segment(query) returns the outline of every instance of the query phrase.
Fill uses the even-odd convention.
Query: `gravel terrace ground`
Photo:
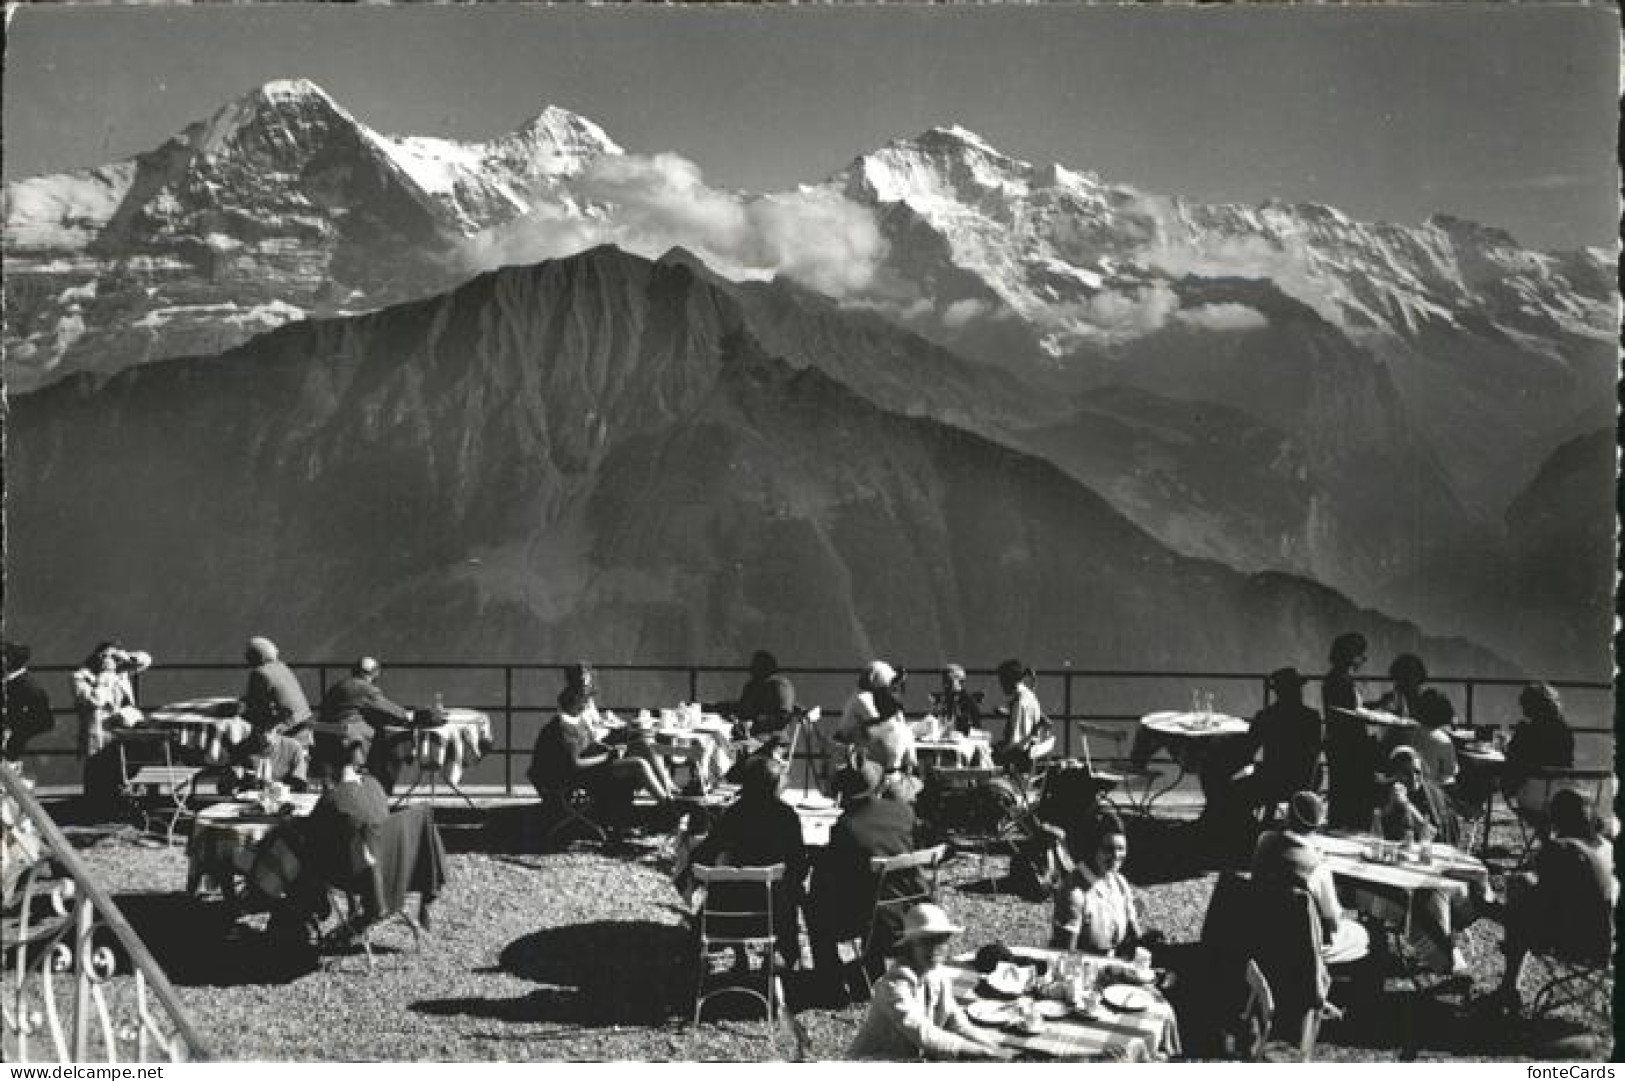
[[[271,949],[257,932],[230,936],[217,899],[184,896],[185,854],[120,827],[69,825],[70,836],[152,949],[219,1058],[238,1060],[815,1060],[840,1058],[862,1017],[863,1005],[832,1008],[808,1004],[794,975],[787,981],[792,1017],[773,1031],[746,1009],[730,1013],[727,999],[714,1004],[718,1020],[688,1027],[694,968],[693,949],[661,836],[612,848],[539,853],[520,841],[531,807],[508,807],[481,815],[441,813],[450,852],[449,889],[434,907],[432,931],[420,952],[382,951],[372,976],[359,955],[324,962]],[[1573,1016],[1510,1023],[1453,994],[1420,1001],[1411,1017],[1421,1035],[1421,1059],[1606,1058],[1611,1044],[1576,1038]],[[1173,948],[1163,958],[1177,973],[1190,964],[1216,873],[1197,869],[1182,822],[1131,822],[1130,876],[1139,889],[1144,922],[1165,932]],[[951,860],[944,871],[942,901],[968,929],[963,945],[1045,943],[1051,908],[978,883],[979,860],[971,853]],[[1408,996],[1390,993],[1365,1016],[1324,1028],[1318,1057],[1330,1060],[1393,1060],[1406,1025]],[[1501,974],[1500,924],[1487,917],[1460,936],[1473,973],[1472,997],[1487,994]],[[1200,1051],[1201,1034],[1185,1024],[1186,1051]],[[405,932],[392,927],[381,940],[404,948]],[[1531,960],[1524,987],[1545,968]],[[1269,1057],[1287,1057],[1290,1049],[1276,1043]],[[250,917],[250,929],[263,927],[264,916]]]

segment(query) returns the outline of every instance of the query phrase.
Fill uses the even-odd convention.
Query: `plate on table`
[[[1001,1028],[1013,1022],[1018,1014],[1013,1003],[979,1000],[969,1004],[965,1009],[966,1015],[973,1021],[984,1026]]]
[[[1155,1001],[1155,997],[1145,988],[1124,984],[1117,984],[1105,988],[1102,993],[1103,1001],[1120,1012],[1138,1012],[1149,1008]]]

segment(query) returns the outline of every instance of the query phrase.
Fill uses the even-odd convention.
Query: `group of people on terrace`
[[[1371,831],[1391,840],[1456,842],[1461,810],[1485,800],[1496,783],[1512,803],[1544,816],[1547,836],[1530,876],[1510,885],[1505,909],[1507,972],[1500,994],[1515,999],[1517,969],[1529,950],[1580,927],[1605,926],[1613,892],[1611,852],[1598,826],[1612,818],[1572,790],[1546,800],[1529,783],[1544,770],[1574,766],[1575,745],[1557,691],[1545,682],[1525,685],[1502,769],[1494,781],[1462,766],[1450,736],[1456,709],[1414,653],[1393,658],[1386,691],[1370,696],[1359,681],[1369,644],[1351,632],[1333,641],[1317,711],[1303,699],[1310,679],[1287,667],[1268,676],[1269,701],[1252,719],[1244,737],[1225,742],[1200,765],[1205,820],[1222,832],[1237,822],[1253,823],[1251,869],[1259,880],[1292,880],[1308,891],[1320,916],[1328,964],[1363,951],[1365,929],[1341,907],[1312,835],[1323,828]],[[809,852],[796,812],[784,801],[789,749],[805,730],[806,713],[773,654],[759,651],[736,698],[704,707],[729,719],[736,797],[693,848],[693,861],[751,866],[784,863],[787,872],[773,893],[783,963],[799,965],[799,921],[804,915],[815,975],[833,995],[841,978],[840,943],[865,931],[873,898],[870,859],[915,851],[925,837],[916,807],[927,784],[906,704],[908,675],[882,659],[865,665],[842,709],[822,777],[842,810],[820,854]],[[301,789],[316,775],[331,783],[329,812],[367,827],[383,817],[399,767],[378,735],[387,727],[435,722],[435,711],[403,707],[383,693],[378,660],[366,656],[313,707],[272,641],[254,636],[244,648],[248,673],[238,712],[254,734],[233,752],[227,787],[279,780]],[[527,775],[540,791],[579,786],[612,815],[635,819],[639,805],[652,805],[659,829],[672,829],[702,788],[700,772],[679,786],[667,750],[635,725],[611,725],[600,711],[598,674],[585,662],[566,667],[555,714],[539,730]],[[1128,833],[1117,814],[1092,808],[1078,826],[1063,829],[1048,879],[1054,912],[1052,945],[1113,956],[1157,945],[1157,934],[1142,927],[1127,877]],[[987,762],[1019,782],[1039,769],[1056,740],[1029,666],[1010,658],[994,668],[1001,703],[989,710],[960,664],[945,664],[928,711],[946,733],[985,737]],[[916,1050],[998,1057],[997,1049],[970,1036],[937,1038],[956,1027],[930,976],[954,923],[941,908],[922,906],[891,926],[889,942],[902,956],[877,986],[873,1011],[905,1014],[901,1028],[873,1012],[858,1043],[914,1032]],[[133,677],[153,664],[150,655],[110,640],[98,644],[72,678],[87,798],[105,801],[116,786],[112,732],[140,717]],[[14,761],[53,724],[48,696],[30,672],[28,647],[5,642],[4,756]],[[1422,921],[1449,934],[1474,913],[1445,908]],[[1372,708],[1415,722],[1373,730],[1360,716]],[[1429,962],[1442,971],[1460,968],[1462,957],[1449,949]],[[1130,765],[1143,767],[1151,749],[1136,744]],[[1260,810],[1274,827],[1257,833]]]

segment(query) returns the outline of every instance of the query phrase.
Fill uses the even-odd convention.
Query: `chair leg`
[[[1310,1008],[1303,1017],[1300,1047],[1302,1062],[1312,1062],[1316,1045],[1320,1023],[1320,1013],[1318,1008]]]

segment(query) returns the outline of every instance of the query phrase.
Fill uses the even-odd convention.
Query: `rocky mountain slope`
[[[1056,467],[929,417],[889,411],[822,369],[781,361],[763,347],[737,301],[680,260],[652,263],[609,249],[480,276],[451,294],[358,317],[296,323],[220,356],[145,365],[107,380],[76,376],[15,401],[10,429],[10,583],[6,618],[46,655],[69,654],[111,630],[172,656],[223,657],[251,629],[271,633],[295,656],[377,649],[396,656],[512,658],[578,654],[657,661],[729,661],[764,643],[805,663],[846,663],[872,653],[987,657],[1017,652],[1043,663],[1209,666],[1313,665],[1332,633],[1363,628],[1379,652],[1419,645],[1447,666],[1490,671],[1501,663],[1464,643],[1429,640],[1314,583],[1279,575],[1249,575],[1173,553]]]

